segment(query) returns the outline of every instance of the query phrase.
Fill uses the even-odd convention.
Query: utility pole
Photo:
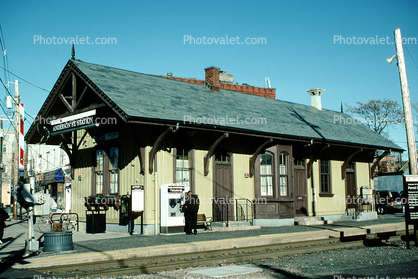
[[[19,178],[18,180],[19,174],[19,121],[19,101],[18,84],[18,80],[15,80],[15,122],[14,127],[15,137],[14,152],[13,157],[14,161],[14,172],[13,170],[14,178],[13,180],[14,190],[17,184],[18,186]],[[13,194],[12,196],[13,214],[13,218],[16,218],[17,206],[16,200],[15,200]]]
[[[401,32],[399,28],[394,31],[399,73],[404,113],[407,140],[408,148],[409,166],[409,170],[411,175],[417,175],[417,162],[415,142],[415,138],[413,128],[411,108],[409,89],[406,72],[402,41]]]

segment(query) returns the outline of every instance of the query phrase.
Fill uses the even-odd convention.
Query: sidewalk
[[[28,236],[28,220],[12,220],[6,222],[7,227],[5,229],[3,239],[3,243],[0,247],[0,261],[8,257],[17,253],[23,253],[25,248],[25,241]],[[92,241],[100,239],[101,240],[106,240],[119,238],[124,237],[128,237],[131,235],[127,234],[112,232],[108,232],[100,234],[89,234],[84,231],[73,231],[73,242]],[[35,239],[43,241],[42,238],[42,233],[37,226],[37,224],[34,225],[35,235]]]

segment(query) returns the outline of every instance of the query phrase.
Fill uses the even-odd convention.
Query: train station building
[[[168,202],[174,207],[177,201],[164,201],[159,194],[161,185],[172,183],[185,185],[198,195],[201,202],[199,212],[216,221],[246,220],[256,225],[267,226],[293,225],[297,216],[321,216],[330,220],[338,220],[349,212],[363,210],[369,199],[361,199],[361,207],[357,198],[362,195],[369,195],[373,185],[373,170],[380,159],[390,152],[403,152],[402,148],[343,113],[322,109],[321,98],[324,90],[316,88],[307,91],[306,98],[312,98],[310,106],[275,99],[275,89],[255,87],[244,84],[239,85],[233,82],[233,76],[212,67],[205,70],[205,80],[200,80],[145,74],[88,63],[73,58],[68,61],[25,137],[28,144],[60,145],[69,156],[71,168],[71,212],[78,214],[81,222],[86,222],[91,210],[105,211],[106,231],[126,231],[126,222],[122,221],[123,196],[131,195],[134,185],[143,190],[143,211],[142,218],[144,234],[160,234],[161,203]],[[141,222],[139,217],[135,222],[137,226]]]

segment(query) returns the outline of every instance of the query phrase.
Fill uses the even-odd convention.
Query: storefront
[[[44,191],[50,194],[50,206],[52,211],[69,212],[71,203],[71,180],[69,175],[70,169],[59,168],[53,171],[50,171],[43,174],[43,179],[41,183],[44,187]]]

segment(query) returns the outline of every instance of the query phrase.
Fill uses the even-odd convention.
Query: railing
[[[373,202],[369,203],[360,203],[356,204],[356,212],[360,213],[361,212],[371,212],[375,211],[375,203]]]
[[[236,199],[236,220],[239,221],[251,221],[251,225],[253,225],[254,221],[253,204],[252,200],[246,199]]]
[[[353,206],[347,208],[346,211],[346,215],[355,217],[356,219],[360,213],[365,212],[372,212],[376,211],[376,206],[374,198],[358,196],[353,199]]]
[[[56,222],[60,223],[62,227],[66,230],[75,230],[76,227],[78,232],[79,230],[79,218],[77,213],[50,213],[50,219],[52,221],[52,225],[55,221]],[[75,220],[70,216],[74,215],[75,216]]]
[[[213,218],[213,222],[222,222],[226,221],[226,225],[228,228],[229,224],[229,221],[228,223],[229,218],[228,213],[228,203],[226,202],[222,199],[213,199],[212,202],[213,206],[212,207],[213,211],[212,214]]]

